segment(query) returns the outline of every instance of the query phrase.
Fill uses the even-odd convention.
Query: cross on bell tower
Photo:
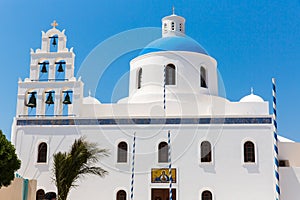
[[[55,28],[59,25],[58,24],[55,19],[51,24],[52,27]]]

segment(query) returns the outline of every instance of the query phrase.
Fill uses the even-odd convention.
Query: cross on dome
[[[51,22],[51,27],[52,25],[54,29],[55,28],[59,25],[58,24],[55,19],[52,24]]]
[[[172,9],[172,15],[175,15],[175,8],[173,4]]]

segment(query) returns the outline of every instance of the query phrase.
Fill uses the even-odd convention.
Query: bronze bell
[[[63,104],[72,104],[71,100],[70,99],[69,92],[65,92],[67,93],[63,102]]]
[[[43,64],[42,65],[41,73],[47,73],[47,71],[46,67],[47,63],[45,62],[39,64]]]
[[[55,46],[57,45],[56,38],[56,36],[51,37],[53,38],[52,45]]]
[[[46,101],[44,102],[49,106],[51,105],[49,104],[54,104],[53,98],[52,95],[53,92],[48,92],[48,96]]]
[[[31,95],[27,104],[25,105],[28,107],[32,108],[36,107],[36,102],[35,93],[37,92],[31,92]]]
[[[59,65],[58,70],[56,71],[60,72],[64,72],[64,70],[62,64],[64,63],[60,62]]]

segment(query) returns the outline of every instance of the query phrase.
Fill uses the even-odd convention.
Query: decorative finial
[[[172,14],[175,15],[175,8],[173,4],[172,9]]]
[[[251,94],[253,94],[253,90],[254,91],[252,86],[251,89]]]
[[[53,28],[57,28],[55,27],[59,25],[58,24],[55,19],[52,24],[51,22],[51,26],[53,26]]]
[[[89,90],[88,93],[89,97],[91,97],[91,90]]]

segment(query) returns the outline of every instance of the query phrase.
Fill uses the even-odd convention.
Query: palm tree
[[[85,138],[81,137],[74,142],[69,152],[59,152],[53,155],[54,159],[54,168],[53,166],[54,179],[58,192],[58,200],[66,200],[69,193],[70,189],[77,186],[76,181],[81,177],[85,175],[91,174],[101,176],[99,177],[104,177],[108,172],[100,167],[94,165],[99,161],[101,157],[108,156],[108,149],[99,149],[97,145],[98,144],[86,142]]]

